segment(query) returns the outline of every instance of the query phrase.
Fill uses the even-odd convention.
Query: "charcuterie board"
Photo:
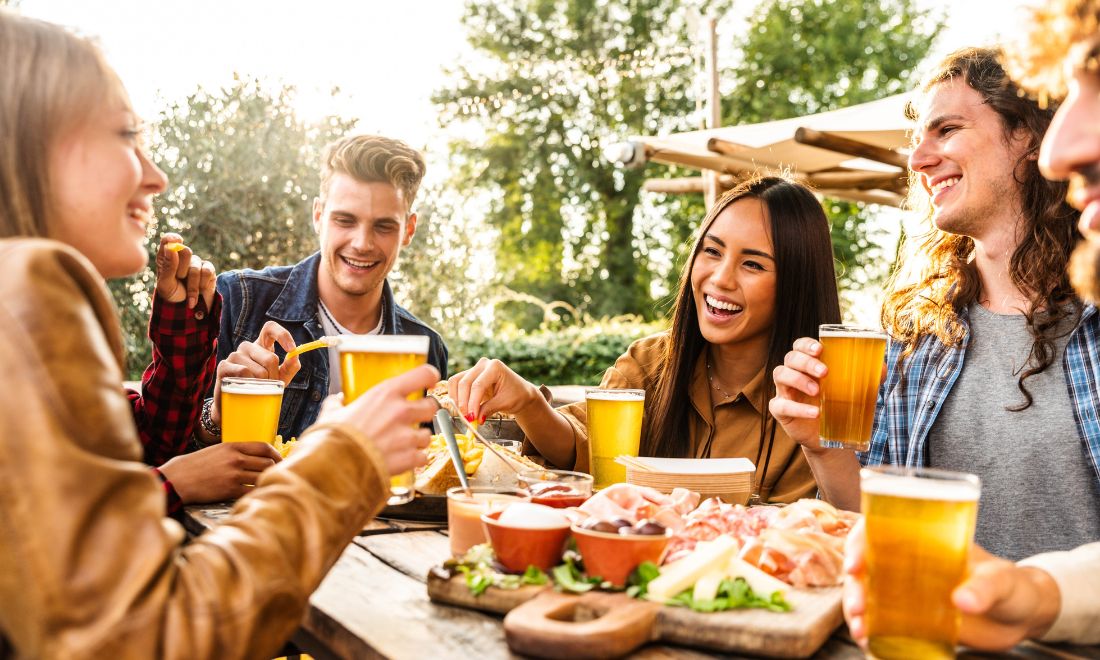
[[[840,587],[798,589],[792,586],[785,596],[795,609],[782,613],[751,609],[706,613],[629,598],[624,593],[592,592],[577,596],[558,593],[548,586],[526,586],[512,591],[491,587],[479,596],[474,596],[467,587],[463,576],[451,576],[442,568],[430,571],[427,582],[429,596],[433,601],[505,615],[504,625],[508,645],[515,653],[546,658],[582,658],[611,657],[623,655],[650,641],[679,644],[722,652],[748,653],[768,657],[809,657],[821,646],[842,621]]]

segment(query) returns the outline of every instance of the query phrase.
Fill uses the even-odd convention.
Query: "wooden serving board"
[[[809,589],[789,588],[785,595],[794,608],[790,613],[777,613],[756,609],[704,613],[632,599],[623,593],[591,592],[579,596],[558,593],[548,586],[529,586],[516,590],[489,589],[480,596],[472,596],[462,576],[449,577],[443,570],[433,569],[428,577],[428,594],[433,601],[505,615],[504,626],[508,645],[514,652],[544,658],[588,658],[621,656],[652,640],[697,647],[715,651],[746,653],[770,657],[810,657],[842,622],[841,587]]]

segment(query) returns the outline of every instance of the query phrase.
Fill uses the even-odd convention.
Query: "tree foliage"
[[[157,236],[166,231],[179,232],[196,254],[213,262],[219,273],[230,269],[294,263],[317,249],[310,218],[311,202],[319,187],[319,152],[326,143],[346,133],[355,121],[331,117],[315,124],[299,121],[293,110],[294,89],[288,86],[271,92],[255,80],[239,78],[231,86],[217,90],[199,89],[185,99],[169,106],[157,120],[151,146],[154,159],[169,177],[168,189],[154,201],[157,221],[150,229],[150,256],[158,243]],[[148,269],[135,277],[110,283],[120,309],[127,342],[130,377],[135,377],[151,357],[145,330],[148,322],[154,274]]]
[[[499,282],[521,294],[562,301],[595,316],[635,313],[652,317],[651,274],[647,256],[653,242],[639,232],[634,220],[641,184],[652,172],[616,169],[604,159],[603,148],[628,136],[685,127],[685,120],[695,101],[686,93],[694,68],[681,0],[469,0],[464,21],[470,43],[484,59],[476,65],[461,66],[452,71],[449,83],[434,94],[444,129],[473,123],[485,137],[453,141],[451,151],[456,183],[487,207],[487,221],[500,234],[496,252]],[[522,325],[531,325],[537,318],[514,311]],[[704,9],[728,5],[724,2],[702,2]],[[526,304],[518,309],[538,314]]]
[[[872,101],[913,88],[915,68],[927,53],[943,24],[915,0],[773,0],[761,4],[751,17],[747,31],[733,40],[733,45],[741,54],[741,62],[731,73],[732,93],[723,97],[724,124],[742,124],[790,118]],[[881,280],[887,270],[868,220],[873,216],[873,206],[827,199],[824,205],[830,220],[841,288],[860,288]]]
[[[635,313],[652,318],[658,310],[650,293],[655,287],[673,291],[693,233],[705,210],[700,196],[659,196],[656,217],[645,218],[638,210],[640,186],[645,178],[687,174],[651,165],[645,170],[616,169],[603,158],[602,147],[630,136],[686,130],[698,96],[692,91],[697,65],[684,15],[688,7],[719,17],[731,3],[682,0],[469,0],[464,21],[470,43],[486,61],[453,70],[449,84],[435,94],[444,128],[473,124],[485,138],[456,140],[450,145],[456,185],[488,209],[488,221],[497,232],[498,283],[545,300],[563,300],[594,316]],[[766,0],[753,12],[747,29],[721,45],[740,54],[736,67],[723,71],[725,124],[739,124],[778,119],[874,100],[910,87],[915,65],[923,58],[940,26],[910,0]],[[842,286],[864,285],[879,276],[869,266],[878,258],[862,205],[830,201],[825,204],[830,214]],[[538,309],[526,306],[510,315],[528,328],[538,321]]]

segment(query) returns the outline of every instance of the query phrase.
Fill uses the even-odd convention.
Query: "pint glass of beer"
[[[426,363],[429,346],[429,337],[419,335],[345,335],[341,337],[338,345],[344,402],[349,403],[382,381],[399,375],[418,366]],[[405,504],[414,498],[414,475],[411,470],[391,477],[391,496],[388,501],[388,505]],[[423,393],[417,392],[409,395],[410,401],[421,398]]]
[[[284,387],[284,383],[278,380],[224,377],[221,381],[220,407],[221,411],[222,442],[248,442],[253,441],[273,443],[277,433]]]
[[[618,455],[638,456],[645,390],[619,389],[588,389],[586,395],[587,421],[590,467],[596,489],[602,489],[612,484],[626,482],[626,469],[614,461]]]
[[[820,445],[824,447],[853,449],[857,451],[866,451],[870,443],[877,396],[886,349],[886,335],[881,331],[844,325],[820,325],[819,340],[822,346],[821,359],[829,369],[820,382]]]
[[[871,658],[954,658],[960,617],[951,600],[952,591],[965,579],[975,527],[981,481],[975,475],[922,468],[874,467],[861,470],[861,499],[866,527],[866,620]]]

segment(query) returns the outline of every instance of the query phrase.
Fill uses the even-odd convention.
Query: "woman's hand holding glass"
[[[787,353],[782,364],[775,368],[772,375],[776,386],[776,396],[769,402],[769,410],[791,439],[810,449],[819,448],[820,417],[819,397],[820,393],[820,379],[827,374],[827,366],[819,359],[822,349],[821,344],[813,338],[803,337],[794,342],[792,350]]]

